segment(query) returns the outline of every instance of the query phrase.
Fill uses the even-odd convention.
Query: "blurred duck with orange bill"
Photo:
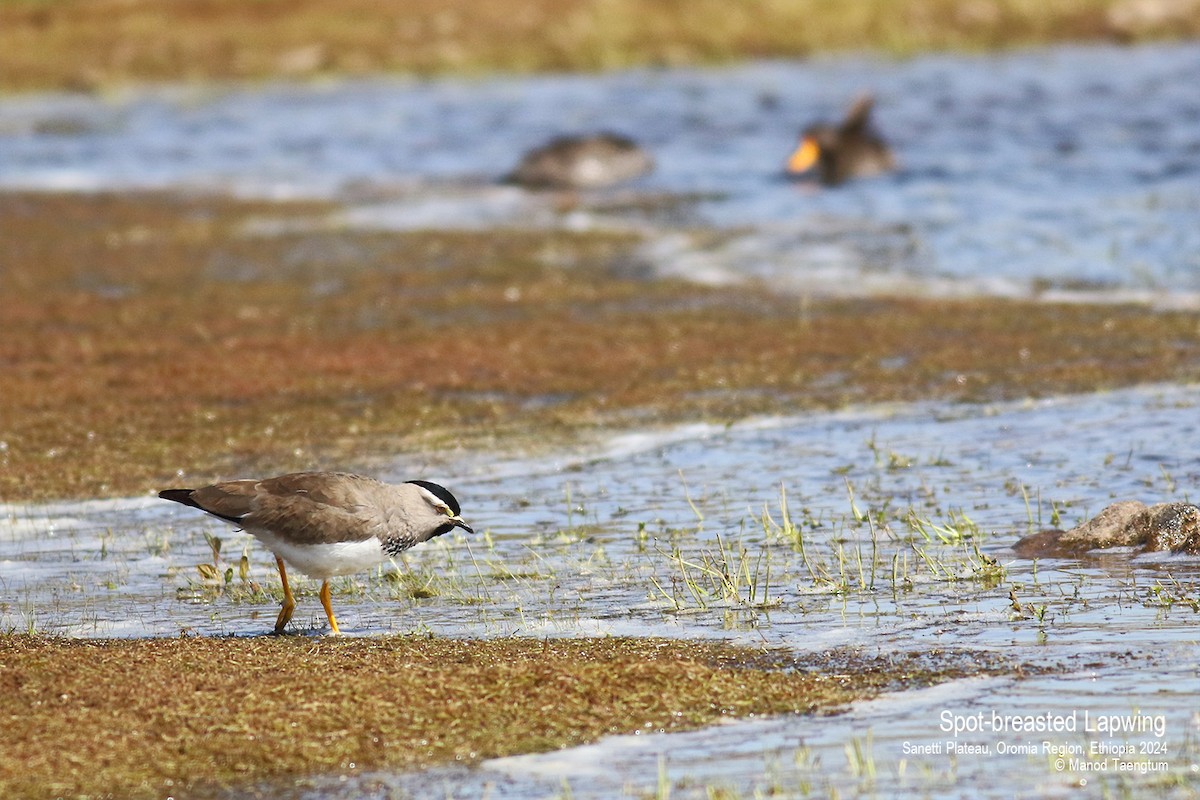
[[[803,179],[813,175],[825,186],[834,186],[852,179],[873,176],[895,169],[895,160],[886,142],[870,123],[874,97],[867,94],[858,98],[850,108],[844,120],[836,125],[822,122],[811,125],[802,132],[798,145],[787,161],[786,172],[791,177]]]

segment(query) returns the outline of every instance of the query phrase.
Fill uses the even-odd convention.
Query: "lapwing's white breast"
[[[322,579],[361,572],[376,566],[387,558],[379,539],[373,536],[361,541],[297,545],[269,531],[247,527],[246,531],[252,534],[276,555],[280,557],[291,566],[312,578]]]

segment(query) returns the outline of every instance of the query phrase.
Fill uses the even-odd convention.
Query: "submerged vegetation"
[[[682,730],[730,717],[766,713],[821,713],[886,690],[915,687],[1000,668],[997,659],[968,653],[872,658],[842,652],[797,658],[783,653],[702,642],[647,639],[458,641],[427,637],[320,640],[292,638],[83,641],[0,635],[0,714],[6,721],[6,746],[0,754],[0,790],[6,796],[117,796],[133,798],[205,794],[224,788],[319,774],[351,776],[382,767],[402,769],[446,761],[473,762],[484,758],[552,749],[591,741],[605,734]]]
[[[648,597],[668,611],[689,613],[717,608],[735,609],[749,615],[794,603],[798,597],[883,595],[894,599],[930,583],[972,583],[971,593],[992,590],[1005,582],[1006,567],[980,550],[985,534],[965,525],[963,512],[951,509],[948,522],[940,523],[911,509],[901,512],[880,508],[864,513],[858,509],[851,489],[850,512],[842,517],[819,520],[807,515],[801,521],[793,521],[786,494],[782,491],[778,510],[764,509],[756,527],[729,533],[673,530],[653,539],[654,551],[644,548],[650,573]],[[637,564],[622,564],[617,571],[629,575],[639,574]]]
[[[1192,0],[1074,0],[1045,3],[1013,0],[861,0],[851,3],[834,0],[746,0],[733,4],[719,0],[515,0],[481,3],[470,0],[412,0],[398,5],[369,0],[213,0],[201,4],[153,0],[7,0],[0,4],[0,90],[91,89],[133,82],[231,80],[377,74],[383,72],[418,74],[592,70],[622,67],[714,63],[747,58],[802,57],[821,52],[871,49],[897,54],[944,48],[979,49],[1063,41],[1123,41],[1200,35],[1200,17]]]
[[[322,221],[332,207],[319,204],[277,205],[178,195],[0,195],[0,237],[9,244],[2,274],[5,334],[0,344],[6,390],[0,394],[0,501],[133,494],[174,481],[197,482],[247,473],[312,468],[370,469],[371,458],[416,449],[434,459],[439,448],[552,441],[609,424],[736,419],[747,415],[906,400],[986,401],[1200,378],[1200,340],[1196,315],[1123,306],[1078,306],[987,300],[823,300],[779,295],[759,286],[714,288],[636,277],[637,239],[618,234],[529,231],[387,233],[338,229]],[[276,235],[252,234],[267,219],[287,222]]]

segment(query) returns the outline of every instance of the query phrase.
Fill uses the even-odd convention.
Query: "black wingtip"
[[[236,525],[242,525],[242,518],[224,515],[204,507],[194,499],[195,489],[165,489],[158,492],[160,498],[175,502],[198,509],[217,518]]]
[[[199,507],[192,498],[193,489],[163,489],[158,492],[159,498],[175,502],[194,507]]]
[[[418,486],[425,489],[443,501],[452,512],[454,516],[458,516],[462,512],[459,503],[452,493],[444,487],[438,484],[422,480],[412,480],[406,482]]]

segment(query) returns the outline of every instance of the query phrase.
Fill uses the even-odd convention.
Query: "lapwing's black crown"
[[[454,516],[458,516],[461,510],[458,501],[451,492],[444,487],[435,483],[422,480],[412,480],[407,482],[421,487],[430,492],[443,501],[452,512]]]

